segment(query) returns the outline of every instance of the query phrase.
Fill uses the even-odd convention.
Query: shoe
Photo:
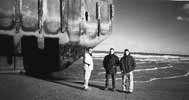
[[[126,89],[121,90],[124,92],[126,92]]]
[[[130,91],[125,91],[125,93],[129,94],[133,93]]]
[[[107,88],[106,86],[104,89],[105,91],[109,89]]]
[[[113,88],[112,87],[112,91],[115,91],[117,89]]]
[[[92,90],[90,87],[86,88],[87,87],[82,88],[86,91],[88,91]]]
[[[127,91],[126,90],[122,90],[122,92],[126,93]]]

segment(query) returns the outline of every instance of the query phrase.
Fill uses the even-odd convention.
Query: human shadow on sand
[[[26,76],[35,78],[43,80],[50,82],[51,82],[62,85],[77,89],[81,90],[85,90],[83,88],[83,84],[84,84],[82,80],[79,80],[67,78],[60,78],[62,79],[58,78],[55,78],[47,75],[43,76],[34,76],[26,75]],[[95,81],[91,80],[91,82],[89,84],[90,87],[95,88],[102,90],[104,90],[104,84],[102,83],[95,83]],[[123,91],[118,89],[114,90],[121,93],[123,93]],[[108,90],[112,91],[112,90],[110,87]]]
[[[27,76],[36,78],[51,82],[58,84],[64,85],[67,86],[78,89],[83,90],[83,86],[84,82],[83,84],[82,80],[79,80],[67,78],[60,78],[62,79],[52,77],[47,75],[43,76],[35,76],[27,75]],[[102,86],[102,85],[91,82],[90,81],[89,86],[92,87],[97,88],[101,90],[104,90],[104,86]]]

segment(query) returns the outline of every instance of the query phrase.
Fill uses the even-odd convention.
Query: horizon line
[[[178,56],[189,57],[189,54],[185,54],[173,53],[165,53],[151,52],[130,52],[131,54],[135,54],[148,55],[165,55]],[[107,53],[110,51],[104,50],[95,50],[92,52],[97,53]],[[123,53],[123,51],[115,51],[115,53]]]

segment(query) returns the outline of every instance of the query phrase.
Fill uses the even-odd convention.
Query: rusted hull
[[[59,58],[58,66],[64,66],[57,69],[59,70],[66,68],[76,60],[82,56],[84,49],[90,47],[94,47],[107,38],[112,32],[112,23],[114,12],[113,0],[0,0],[0,35],[7,35],[13,37],[14,54],[22,53],[24,57],[27,56],[32,56],[24,53],[25,47],[23,47],[25,41],[30,40],[30,38],[36,38],[33,40],[31,39],[32,43],[36,45],[37,51],[48,52],[41,55],[46,55],[54,54]],[[58,51],[48,48],[47,44],[51,44],[50,40],[55,40],[56,41],[55,45],[58,44]],[[46,48],[51,49],[53,52],[46,50]],[[58,56],[57,55],[55,52],[58,52]],[[31,52],[33,50],[27,50]],[[28,44],[29,45],[33,44]]]

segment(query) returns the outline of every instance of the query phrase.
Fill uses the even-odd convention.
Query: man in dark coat
[[[120,63],[120,69],[122,73],[122,88],[124,92],[132,93],[133,91],[134,84],[133,81],[133,70],[135,69],[136,65],[134,58],[130,55],[130,53],[128,49],[125,49],[124,52],[124,56],[121,58]]]
[[[112,78],[112,89],[114,92],[115,88],[115,75],[117,71],[117,66],[119,66],[119,59],[114,53],[114,49],[112,48],[110,48],[110,51],[108,55],[106,55],[103,61],[103,65],[106,72],[105,78],[106,76],[105,86],[105,90],[109,89],[108,88],[109,82],[109,76],[113,77]]]

